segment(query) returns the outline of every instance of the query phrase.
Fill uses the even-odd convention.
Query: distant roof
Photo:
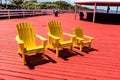
[[[120,6],[120,0],[76,0],[75,3],[75,4],[79,4],[90,5],[94,5],[96,3],[98,5],[105,5],[116,6]]]

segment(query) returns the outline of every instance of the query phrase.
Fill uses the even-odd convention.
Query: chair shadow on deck
[[[88,46],[84,46],[82,49],[82,51],[89,54],[89,52],[95,51],[99,51],[97,49],[86,47]],[[75,48],[80,50],[80,48],[79,47],[75,47]]]
[[[26,64],[27,62],[26,67],[27,65],[29,69],[34,69],[35,66],[45,64],[50,62],[54,63],[58,63],[57,62],[47,55],[45,55],[45,59],[41,59],[44,57],[42,57],[42,53],[36,53],[36,55],[28,55],[24,56],[26,57]]]
[[[64,60],[70,60],[67,58],[78,55],[83,56],[85,55],[79,53],[75,51],[73,51],[71,52],[68,48],[64,48],[61,50],[59,50],[59,56],[58,57],[62,58]],[[53,52],[55,55],[56,51],[56,50],[51,49],[47,49]]]

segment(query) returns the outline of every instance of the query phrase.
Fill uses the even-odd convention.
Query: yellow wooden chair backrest
[[[21,40],[24,41],[24,47],[27,48],[31,48],[36,46],[35,37],[33,25],[29,23],[22,22],[22,23],[17,24],[16,28],[17,26],[17,29],[18,35]]]
[[[76,43],[74,45],[76,46],[76,44],[79,46],[80,46],[80,50],[81,52],[84,45],[89,45],[89,49],[91,46],[91,44],[93,40],[93,37],[88,36],[84,34],[82,29],[78,26],[74,27],[74,34],[76,37]],[[86,39],[87,39],[87,40],[86,41]]]
[[[63,41],[63,34],[62,36],[63,32],[62,34],[61,23],[60,22],[53,20],[49,22],[48,25],[48,29],[49,33],[55,36],[60,38],[60,41]]]
[[[26,64],[26,60],[25,57],[26,59],[25,55],[35,53],[42,53],[42,59],[44,59],[44,55],[45,57],[44,52],[45,48],[47,40],[47,39],[41,36],[34,33],[34,28],[33,24],[26,22],[20,22],[22,23],[18,23],[16,26],[17,31],[18,35],[16,36],[16,40],[18,44],[19,48],[18,49],[18,53],[22,55],[22,61],[25,65]],[[40,39],[41,43],[41,45],[37,45],[36,42],[36,38]]]
[[[66,46],[70,46],[71,49],[70,49],[72,53],[73,44],[73,40],[74,42],[75,36],[74,35],[63,32],[62,31],[62,27],[60,22],[53,20],[51,21],[49,21],[48,24],[48,48],[56,48],[56,56],[59,56],[59,49],[57,48],[62,48]],[[63,37],[64,39],[64,35],[70,37],[70,40],[64,40]]]
[[[82,29],[78,26],[76,27],[74,27],[74,32],[75,36],[80,38],[84,38],[84,35]]]

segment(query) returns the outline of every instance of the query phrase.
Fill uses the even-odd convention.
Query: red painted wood
[[[119,51],[120,53],[120,47],[119,42],[120,40],[119,35],[120,29],[119,25],[107,24],[94,23],[85,21],[80,21],[77,17],[76,21],[74,18],[74,14],[60,14],[59,17],[54,17],[54,15],[38,16],[34,17],[13,19],[9,19],[0,20],[0,79],[11,80],[28,80],[32,79],[39,80],[96,80],[120,80],[120,56]],[[94,50],[88,53],[84,52],[79,52],[79,49],[75,48],[74,49],[74,55],[76,51],[76,55],[69,57],[65,61],[64,59],[59,57],[57,58],[55,55],[55,53],[47,49],[46,48],[45,53],[49,58],[46,57],[46,63],[37,65],[32,70],[28,68],[28,66],[22,64],[21,58],[17,53],[17,48],[18,46],[15,40],[16,33],[16,29],[15,27],[18,22],[20,22],[24,21],[33,23],[35,27],[35,31],[37,35],[38,34],[47,38],[47,22],[52,19],[57,20],[61,22],[63,27],[62,28],[64,32],[73,33],[73,29],[75,25],[77,25],[81,26],[87,36],[88,35],[95,37],[93,42],[92,47]],[[34,63],[40,63],[41,61],[37,55],[36,58],[32,59]],[[68,54],[69,56],[69,52],[66,50],[62,51],[60,51],[63,55]],[[55,60],[53,62],[51,59]]]

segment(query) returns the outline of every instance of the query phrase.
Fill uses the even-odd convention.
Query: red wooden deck
[[[120,47],[119,43],[120,39],[120,25],[104,24],[94,23],[85,21],[81,21],[77,19],[75,21],[74,17],[74,14],[62,14],[58,17],[54,17],[53,15],[39,16],[35,17],[10,19],[0,20],[0,80],[120,80]],[[67,55],[69,55],[69,51],[67,50],[62,51],[61,54],[63,54],[63,58],[61,57],[57,58],[54,53],[50,50],[46,49],[45,53],[46,55],[46,61],[42,61],[39,59],[39,55],[33,57],[34,60],[30,63],[34,62],[36,64],[33,69],[29,69],[28,66],[22,64],[21,59],[21,58],[17,53],[17,44],[15,40],[16,32],[16,27],[15,27],[18,22],[24,21],[33,23],[35,26],[35,32],[38,34],[43,36],[47,38],[47,22],[53,19],[60,21],[61,21],[63,27],[62,28],[64,32],[73,33],[73,27],[76,25],[80,25],[83,29],[85,34],[92,36],[95,38],[93,43],[92,45],[93,51],[88,52],[84,51],[85,52],[79,52],[79,50],[75,48],[74,49],[74,55],[71,56],[66,58]]]

